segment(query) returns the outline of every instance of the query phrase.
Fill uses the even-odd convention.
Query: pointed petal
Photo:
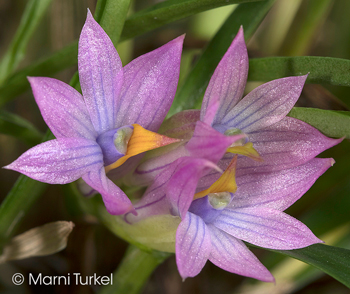
[[[188,156],[188,152],[183,145],[170,151],[151,158],[143,162],[138,166],[133,174],[128,178],[128,182],[135,184],[133,185],[145,186],[149,185],[155,179],[158,174],[162,173],[175,161],[181,157]]]
[[[241,27],[232,43],[217,67],[210,81],[204,96],[201,111],[201,120],[209,124],[211,119],[210,119],[208,111],[217,103],[219,104],[213,123],[213,124],[220,123],[225,116],[237,103],[241,98],[246,84],[248,73],[248,56],[243,33],[243,29]]]
[[[214,226],[239,239],[261,247],[275,249],[288,250],[302,248],[317,243],[322,243],[304,224],[292,217],[280,211],[264,207],[249,207],[236,209],[226,208],[217,218],[213,223]]]
[[[186,216],[179,226],[176,235],[176,260],[179,272],[183,279],[196,276],[204,266],[210,254],[211,248],[210,232],[203,220],[199,217],[191,213],[187,213]]]
[[[206,124],[200,121],[198,121],[192,138],[185,147],[190,152],[191,156],[204,158],[213,162],[216,163],[220,160],[225,153],[228,147],[236,141],[241,139],[246,136],[243,134],[232,136],[225,136]]]
[[[243,242],[218,229],[212,225],[207,225],[210,229],[212,247],[209,260],[217,266],[229,272],[253,278],[267,282],[274,282],[274,277],[247,247]]]
[[[150,216],[162,214],[173,214],[172,207],[169,201],[166,196],[167,183],[174,173],[180,161],[174,161],[162,172],[158,174],[151,185],[147,189],[143,196],[135,205],[135,209],[137,213],[136,217],[130,214],[126,215],[126,221],[130,223],[134,222],[139,221]]]
[[[117,107],[118,108],[117,119],[117,125],[139,124],[145,128],[152,131],[157,131],[164,119],[172,103],[176,90],[178,81],[183,40],[184,36],[180,36],[165,45],[134,60],[124,67],[124,82],[121,94],[121,100]]]
[[[97,135],[96,131],[92,125],[90,117],[83,99],[80,93],[70,86],[56,79],[41,77],[27,77],[31,85],[35,99],[38,105],[42,115],[46,123],[55,136],[56,138],[73,137],[80,137],[94,140]]]
[[[128,142],[126,154],[115,162],[111,164],[106,167],[106,171],[114,169],[122,165],[129,158],[145,152],[154,149],[174,143],[181,140],[172,138],[152,132],[143,128],[137,124],[133,124],[133,132]]]
[[[16,161],[15,161],[4,168],[15,170],[24,174],[38,181],[53,184],[64,184],[72,182],[78,179],[91,170],[97,169],[103,166],[103,161],[101,149],[96,142],[82,138],[62,138],[54,140],[48,141],[38,145],[30,149],[19,157]]]
[[[79,41],[79,49],[78,60],[79,74],[81,86],[86,105],[91,117],[92,122],[96,130],[99,134],[107,130],[117,127],[115,123],[117,113],[116,110],[123,77],[122,64],[118,54],[109,37],[95,20],[89,10],[86,21],[81,33]]]
[[[193,134],[196,124],[199,119],[200,110],[186,110],[181,112],[177,113],[168,119],[163,122],[158,132],[167,136],[175,138],[184,139],[190,140]]]
[[[224,117],[220,124],[225,126],[227,128],[237,128],[246,133],[248,133],[265,128],[279,121],[287,115],[298,99],[306,79],[307,75],[279,79],[266,83],[256,88],[245,97]]]
[[[168,199],[173,206],[175,212],[181,217],[185,216],[193,199],[197,184],[200,177],[202,176],[206,169],[217,168],[215,164],[210,161],[200,158],[184,157],[178,160],[181,161],[176,170],[174,174],[169,181],[166,192]]]
[[[129,199],[122,190],[106,177],[104,167],[101,168],[88,173],[83,176],[83,180],[94,189],[100,193],[105,205],[108,212],[113,215],[119,215],[124,214],[133,210],[134,209]]]
[[[237,208],[249,207],[252,206],[262,206],[271,208],[282,211],[286,209],[299,199],[329,167],[333,165],[334,160],[330,158],[325,159],[315,158],[305,164],[289,169],[274,172],[264,173],[256,173],[246,174],[242,176],[237,176],[236,180],[237,180],[238,189],[233,200],[232,205]]]
[[[290,117],[285,117],[283,120],[265,129],[250,133],[248,137],[251,142],[262,158],[264,162],[257,162],[253,161],[248,158],[240,158],[237,165],[238,175],[249,174],[256,172],[260,172],[275,171],[293,167],[303,164],[316,156],[325,150],[341,142],[342,139],[332,139],[325,136],[316,129],[301,121]]]

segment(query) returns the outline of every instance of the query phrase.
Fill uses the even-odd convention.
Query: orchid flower
[[[176,234],[175,244],[176,260],[180,274],[183,278],[196,276],[201,270],[208,259],[225,270],[238,274],[270,282],[275,279],[269,272],[246,247],[243,241],[265,248],[284,250],[297,249],[321,242],[305,225],[283,212],[303,195],[312,185],[334,162],[332,158],[325,159],[315,158],[319,153],[342,141],[328,138],[314,128],[303,122],[286,116],[299,97],[307,76],[291,77],[272,81],[258,87],[242,99],[248,73],[248,56],[241,28],[235,39],[215,70],[204,96],[201,111],[191,110],[176,114],[166,122],[161,129],[163,134],[184,139],[180,146],[159,154],[155,151],[151,157],[139,166],[132,178],[139,183],[154,182],[145,197],[136,208],[142,218],[153,215],[170,213],[181,218]],[[246,135],[228,146],[225,154],[219,161],[211,162],[218,165],[203,173],[203,166],[198,164],[198,159],[211,161],[207,154],[201,153],[201,144],[194,144],[191,138],[194,127],[198,128],[198,120],[208,130],[214,130],[228,137],[240,134]],[[174,162],[180,162],[186,155],[189,149],[191,154],[199,154],[200,158],[189,158],[174,169]],[[129,214],[125,220],[137,221],[137,217],[133,217]],[[168,173],[167,182],[158,181]]]
[[[5,168],[18,171],[36,180],[53,184],[66,184],[81,178],[89,185],[100,193],[108,211],[112,214],[122,214],[132,210],[133,206],[125,194],[106,176],[106,172],[122,165],[128,158],[152,149],[178,141],[155,133],[158,129],[170,107],[175,94],[178,80],[183,38],[182,36],[157,49],[134,60],[123,68],[120,58],[109,37],[88,12],[87,19],[81,33],[79,43],[78,64],[82,95],[70,86],[56,79],[41,77],[30,77],[29,81],[35,98],[45,121],[57,139],[43,143],[30,149]]]
[[[224,135],[246,134],[246,138],[227,149],[227,153],[218,164],[223,171],[229,164],[235,154],[240,154],[237,163],[237,175],[254,172],[261,172],[276,171],[294,167],[305,163],[327,149],[339,143],[341,139],[336,139],[327,138],[316,129],[301,121],[286,116],[298,100],[307,76],[298,76],[279,79],[266,83],[256,88],[242,99],[248,74],[248,56],[242,27],[218,65],[209,83],[204,96],[201,110],[188,110],[178,113],[163,123],[159,132],[170,137],[183,139],[179,147],[163,152],[155,150],[150,153],[149,159],[140,164],[135,171],[131,180],[136,184],[150,185],[157,174],[164,170],[171,162],[184,155],[184,145],[192,136],[196,121],[201,120]],[[203,179],[206,183],[214,182],[221,174],[213,170],[211,180]]]

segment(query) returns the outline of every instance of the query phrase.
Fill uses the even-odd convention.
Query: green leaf
[[[25,142],[29,145],[32,146],[40,143],[42,139],[43,134],[39,131],[28,121],[14,114],[1,110],[0,111],[0,133],[8,135],[13,136]]]
[[[24,12],[22,16],[20,24],[12,41],[0,64],[0,84],[2,84],[6,78],[10,75],[17,66],[24,56],[27,45],[30,38],[40,22],[52,0],[30,0],[27,4]]]
[[[303,11],[303,16],[300,16],[295,19],[290,31],[289,31],[288,35],[285,36],[288,41],[285,45],[284,55],[291,56],[296,56],[305,55],[307,51],[315,39],[315,33],[317,33],[322,24],[327,18],[327,16],[331,10],[331,6],[333,5],[333,0],[309,0],[308,3],[302,3],[305,5],[304,9],[300,9]]]
[[[311,108],[300,108],[294,107],[287,116],[290,116],[299,119],[311,125],[319,130],[324,134],[329,137],[339,138],[344,137],[350,140],[350,116],[349,112],[343,111],[338,111],[326,110]]]
[[[155,5],[147,9],[138,12],[129,17],[125,23],[125,28],[121,37],[121,41],[135,37],[144,33],[180,19],[211,9],[227,5],[248,2],[255,2],[258,0],[168,0]]]
[[[177,93],[172,106],[168,114],[170,116],[181,110],[192,108],[201,101],[203,95],[211,76],[220,60],[227,50],[241,25],[243,25],[245,32],[245,38],[249,39],[255,31],[262,20],[274,2],[274,0],[269,0],[267,1],[253,3],[241,4],[234,10],[208,45],[197,62],[184,83]]]
[[[235,3],[254,1],[252,0],[192,0],[170,1],[168,0],[141,11],[127,19],[120,37],[120,42],[162,26],[166,24],[208,9],[230,4]],[[20,71],[13,75],[0,89],[0,107],[28,89],[29,85],[26,79],[27,76],[44,76],[51,77],[58,72],[73,65],[77,64],[78,42],[74,43]],[[122,10],[117,10],[119,9],[117,1],[100,0],[97,7],[95,19],[101,20],[103,27],[108,26],[107,33],[110,33],[114,44],[117,44],[117,39],[119,32],[120,26],[117,25],[117,17]],[[108,13],[105,14],[100,11],[107,7],[109,8]],[[163,13],[167,13],[168,17],[164,17]],[[125,4],[126,0],[121,2]]]
[[[310,73],[307,79],[307,83],[316,83],[323,84],[321,83],[343,86],[350,86],[350,60],[326,57],[302,56],[304,57],[282,57],[260,58],[250,59],[249,64],[250,69],[249,70],[248,81],[268,81],[279,78],[290,76],[296,76]]]
[[[76,42],[70,45],[59,51],[47,58],[42,59],[35,63],[23,69],[10,77],[3,86],[0,87],[0,107],[13,99],[17,96],[29,89],[30,85],[27,79],[28,76],[42,76],[53,77],[54,74],[77,64],[77,57],[78,43]]]
[[[111,39],[115,47],[116,47],[119,41],[124,25],[125,20],[128,12],[131,0],[117,0],[119,1],[111,0],[99,0],[97,4],[95,15],[95,19],[100,24]]]
[[[345,249],[321,244],[315,244],[308,247],[302,249],[290,250],[270,250],[272,251],[280,253],[284,255],[292,257],[314,266],[319,269],[333,277],[348,287],[350,287],[350,250]]]

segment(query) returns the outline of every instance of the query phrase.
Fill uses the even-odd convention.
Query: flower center
[[[231,193],[227,192],[221,192],[217,193],[209,193],[208,195],[208,199],[210,204],[213,208],[217,210],[221,210],[225,208],[231,201]]]
[[[99,135],[96,140],[100,146],[102,150],[104,161],[105,166],[109,165],[113,163],[125,155],[127,151],[128,143],[133,133],[134,127],[132,126],[124,126],[119,128],[107,131]]]
[[[240,129],[236,128],[230,128],[232,129],[227,129],[224,133],[224,135],[229,136],[233,136],[243,134],[243,133]],[[241,146],[242,146],[248,142],[248,141],[247,137],[240,139],[233,143],[230,147]]]
[[[227,192],[221,192],[217,193],[210,193],[204,197],[194,200],[191,204],[189,211],[199,216],[203,219],[206,224],[208,224],[212,222],[218,217],[231,201],[233,197],[233,193]]]

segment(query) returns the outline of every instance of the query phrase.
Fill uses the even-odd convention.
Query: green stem
[[[108,286],[103,287],[99,294],[133,294],[140,293],[145,284],[150,276],[159,264],[160,264],[170,255],[168,254],[159,252],[159,255],[151,254],[141,250],[137,247],[133,245],[130,245],[121,263],[113,275],[113,284]]]

